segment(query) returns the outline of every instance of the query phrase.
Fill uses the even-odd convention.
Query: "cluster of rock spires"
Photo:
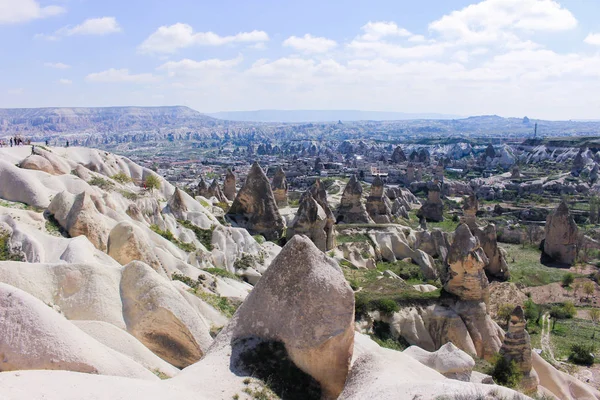
[[[366,207],[367,213],[376,224],[386,224],[392,222],[392,211],[390,205],[390,201],[384,193],[384,184],[378,175],[372,183],[369,197],[367,198]]]
[[[276,240],[282,237],[285,226],[285,222],[279,212],[271,186],[270,182],[259,164],[256,161],[252,166],[246,178],[245,184],[239,191],[226,215],[236,225],[245,229],[252,234],[259,234],[264,236],[268,240]]]
[[[548,215],[545,227],[545,237],[543,247],[543,252],[556,262],[564,264],[571,265],[576,261],[577,254],[578,228],[573,218],[565,201],[562,201],[556,210]]]

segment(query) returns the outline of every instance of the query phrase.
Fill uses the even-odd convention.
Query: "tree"
[[[507,303],[506,303],[499,305],[497,313],[498,318],[504,321],[507,327],[510,321],[510,318],[515,308],[515,306],[511,304]]]
[[[594,325],[594,329],[592,337],[593,340],[595,338],[596,326],[598,322],[599,320],[600,322],[600,309],[596,308],[593,308],[588,311],[590,319],[591,319]]]
[[[588,298],[595,293],[595,287],[593,283],[594,282],[589,281],[583,285],[584,292]]]
[[[155,175],[152,174],[147,176],[144,182],[145,188],[149,190],[159,189],[161,185],[160,179]]]

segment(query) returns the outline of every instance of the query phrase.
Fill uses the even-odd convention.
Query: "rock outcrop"
[[[476,218],[476,214],[478,210],[478,201],[476,195],[473,194],[464,198],[463,205],[464,221],[467,225],[472,231],[477,229]]]
[[[223,193],[228,200],[232,201],[235,199],[236,193],[236,178],[232,171],[228,167],[226,174],[223,186]]]
[[[460,224],[457,228],[454,235],[454,240],[450,248],[446,262],[447,266],[447,272],[444,278],[444,287],[446,291],[455,295],[462,300],[473,301],[486,301],[489,297],[488,280],[485,274],[484,268],[488,261],[486,256],[477,239],[471,232],[466,224]]]
[[[214,179],[207,191],[208,198],[209,197],[214,197],[216,198],[218,202],[225,203],[227,202],[227,199],[223,192],[222,192],[217,180],[218,179]]]
[[[400,146],[397,146],[394,151],[391,158],[391,162],[394,164],[398,164],[407,161],[407,158],[404,152]]]
[[[226,215],[227,218],[240,227],[247,229],[252,234],[261,234],[268,240],[275,240],[281,238],[285,227],[285,223],[279,212],[269,181],[259,164],[255,162],[252,166],[247,176],[245,184],[238,193],[232,205]]]
[[[186,203],[183,197],[183,191],[176,187],[173,195],[169,199],[167,204],[168,204],[171,213],[178,219],[184,219],[185,214],[188,210]]]
[[[324,211],[327,217],[327,222],[325,226],[325,232],[331,232],[333,233],[327,236],[327,242],[326,246],[329,250],[334,247],[334,242],[333,227],[335,223],[335,216],[328,203],[327,196],[327,192],[321,180],[317,178],[309,190],[313,198],[319,205]]]
[[[337,210],[336,223],[346,223],[350,224],[357,223],[373,223],[367,212],[365,206],[361,203],[363,188],[354,175],[353,175],[346,186],[342,195],[340,204]]]
[[[504,338],[503,344],[500,350],[500,354],[506,361],[510,362],[514,361],[523,376],[520,385],[526,393],[536,391],[539,383],[536,372],[532,370],[532,353],[530,337],[525,328],[526,323],[523,310],[521,306],[517,306],[511,315],[507,332]]]
[[[86,236],[95,247],[105,252],[108,238],[109,228],[97,207],[103,208],[101,201],[86,191],[74,196],[65,191],[60,193],[54,197],[48,209],[63,228],[68,232],[71,237]]]
[[[577,249],[578,229],[566,203],[563,201],[554,212],[548,215],[545,227],[545,236],[543,249],[545,254],[555,261],[564,264],[571,265],[575,262],[577,254]]]
[[[380,224],[392,223],[392,216],[388,198],[384,194],[384,186],[382,181],[377,175],[371,186],[371,191],[366,203],[366,210],[375,223]]]
[[[324,252],[332,249],[327,246],[333,243],[333,226],[331,225],[326,212],[312,196],[309,188],[301,197],[297,213],[292,222],[287,229],[287,237],[289,241],[294,235],[300,234],[305,235],[311,239],[317,248]]]
[[[288,196],[287,194],[288,190],[288,186],[285,173],[281,167],[278,167],[275,173],[272,183],[272,188],[275,200],[278,207],[288,207]]]
[[[441,199],[441,188],[439,184],[433,182],[428,185],[428,199],[422,206],[417,213],[418,217],[427,220],[425,221],[439,222],[443,221],[443,203]]]
[[[203,178],[200,178],[196,188],[196,195],[208,198],[208,186]]]
[[[129,222],[123,221],[116,225],[111,231],[108,238],[107,253],[118,262],[122,265],[126,265],[135,260],[141,261],[147,264],[160,274],[166,277],[166,273],[159,260],[153,252],[152,247],[145,234],[141,229]]]
[[[129,332],[153,352],[164,360],[177,367],[184,368],[198,361],[205,353],[212,341],[209,332],[209,326],[190,305],[177,289],[147,265],[138,261],[133,261],[124,268],[120,286],[121,295],[123,303],[123,315]]]
[[[429,352],[416,346],[412,346],[405,350],[403,353],[415,359],[425,365],[435,370],[448,378],[469,382],[471,378],[472,371],[475,366],[475,361],[471,356],[458,348],[450,342],[448,342],[434,352]]]

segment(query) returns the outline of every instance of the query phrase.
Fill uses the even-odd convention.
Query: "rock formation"
[[[490,143],[487,147],[484,154],[486,159],[487,158],[492,159],[496,157],[496,152],[492,144]]]
[[[259,164],[255,162],[252,166],[248,174],[244,185],[238,193],[231,207],[225,216],[239,226],[246,229],[252,234],[261,234],[268,240],[275,240],[281,238],[283,231],[285,227],[285,223],[278,210],[270,183]]]
[[[330,249],[334,247],[334,243],[333,226],[335,223],[335,217],[333,212],[329,206],[327,199],[327,193],[324,186],[322,182],[317,178],[314,183],[309,189],[310,192],[313,198],[325,212],[327,218],[327,222],[324,228],[325,232],[330,232],[332,233],[327,235],[327,239],[326,248]]]
[[[566,203],[562,201],[558,208],[547,217],[545,228],[545,236],[543,249],[545,254],[557,262],[569,265],[572,265],[576,259],[578,233],[578,229]]]
[[[188,211],[185,200],[183,198],[183,191],[176,187],[174,193],[168,201],[168,205],[171,213],[178,219],[185,219],[184,216],[187,211]]]
[[[118,262],[122,265],[126,265],[135,260],[141,261],[147,264],[160,274],[167,275],[160,262],[152,250],[152,247],[148,241],[145,234],[141,229],[129,222],[123,221],[115,226],[111,231],[108,238],[107,253]]]
[[[481,301],[485,302],[489,299],[488,280],[484,271],[484,268],[488,260],[475,235],[474,237],[466,224],[460,224],[457,228],[454,235],[454,240],[450,248],[446,262],[447,266],[447,272],[444,278],[444,290],[455,295],[462,300],[473,301]]]
[[[281,167],[278,167],[275,173],[272,183],[272,188],[275,200],[278,207],[288,207],[288,198],[287,194],[288,190],[288,186],[285,173]]]
[[[236,178],[232,171],[228,167],[226,174],[223,186],[223,193],[228,200],[232,201],[235,199],[236,193]]]
[[[526,323],[523,310],[521,306],[517,306],[510,317],[508,331],[505,336],[503,344],[500,350],[500,354],[509,362],[515,362],[519,370],[523,375],[520,385],[526,393],[536,391],[539,383],[536,372],[532,368],[532,351],[530,338],[528,333],[525,329]]]
[[[323,170],[325,169],[324,165],[320,157],[318,157],[315,159],[314,168],[314,172],[319,173]]]
[[[290,239],[295,235],[300,234],[305,235],[311,239],[317,248],[322,251],[328,251],[333,247],[327,247],[333,243],[333,227],[329,222],[326,212],[313,197],[309,188],[301,197],[297,213],[292,222],[287,229],[287,238]]]
[[[423,364],[439,372],[449,378],[469,382],[471,378],[472,371],[475,366],[475,360],[468,354],[456,347],[452,342],[448,342],[434,352],[429,352],[416,346],[412,346],[405,350],[403,353],[417,360]]]
[[[431,182],[428,186],[428,199],[422,206],[417,213],[418,217],[427,220],[425,221],[439,222],[443,221],[443,203],[441,199],[441,186],[437,183]]]
[[[584,149],[583,148],[579,150],[579,151],[575,157],[573,162],[572,169],[571,171],[574,176],[579,176],[580,172],[581,173],[585,166],[585,160],[583,156]]]
[[[217,179],[214,179],[207,191],[208,198],[209,197],[215,197],[219,203],[220,202],[226,203],[227,199],[221,190],[220,185],[219,187]]]
[[[407,158],[405,154],[400,146],[397,146],[394,151],[391,158],[391,162],[394,164],[398,164],[407,161]]]
[[[391,208],[390,207],[388,198],[384,194],[384,186],[382,181],[378,175],[371,185],[371,191],[366,203],[366,210],[375,223],[380,224],[386,224],[392,222]]]
[[[517,180],[522,178],[520,171],[519,166],[515,164],[512,168],[511,171],[511,179],[514,179]]]
[[[208,189],[208,187],[206,183],[203,178],[200,178],[200,180],[198,183],[196,190],[196,195],[199,196],[206,197],[210,197],[207,195]]]
[[[478,210],[478,201],[476,195],[473,195],[465,197],[463,205],[464,221],[467,226],[473,231],[477,229],[476,218],[476,214]]]
[[[353,175],[346,186],[342,195],[340,204],[337,210],[336,223],[346,223],[350,224],[357,223],[373,223],[361,201],[362,197],[362,187],[354,175]]]

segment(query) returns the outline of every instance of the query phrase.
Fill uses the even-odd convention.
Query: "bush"
[[[561,283],[562,281],[562,286],[565,287],[570,287],[570,286],[574,281],[574,276],[572,273],[568,273],[564,275],[563,276]]]
[[[524,306],[524,315],[526,320],[529,321],[534,321],[537,323],[541,316],[541,310],[539,306],[534,302],[530,299],[529,299],[525,301]]]
[[[571,346],[571,352],[569,356],[569,361],[580,365],[591,366],[594,362],[594,356],[595,348],[591,345],[575,344]]]
[[[113,183],[107,180],[97,176],[93,176],[88,183],[89,184],[95,186],[97,186],[104,190],[106,190],[110,189],[114,187]]]
[[[384,313],[391,314],[395,312],[399,311],[399,307],[397,303],[393,300],[389,299],[378,299],[373,302],[373,304],[374,308],[379,311]]]
[[[159,189],[161,184],[160,179],[155,175],[148,175],[145,180],[144,182],[146,189],[151,190],[155,189]]]
[[[522,375],[518,368],[518,367],[514,360],[510,362],[501,356],[497,356],[496,360],[495,360],[491,374],[493,378],[496,383],[510,388],[514,388],[517,387],[522,378]]]
[[[124,173],[122,172],[119,173],[114,175],[111,178],[117,182],[124,184],[126,183],[130,183],[132,180],[131,178]]]

